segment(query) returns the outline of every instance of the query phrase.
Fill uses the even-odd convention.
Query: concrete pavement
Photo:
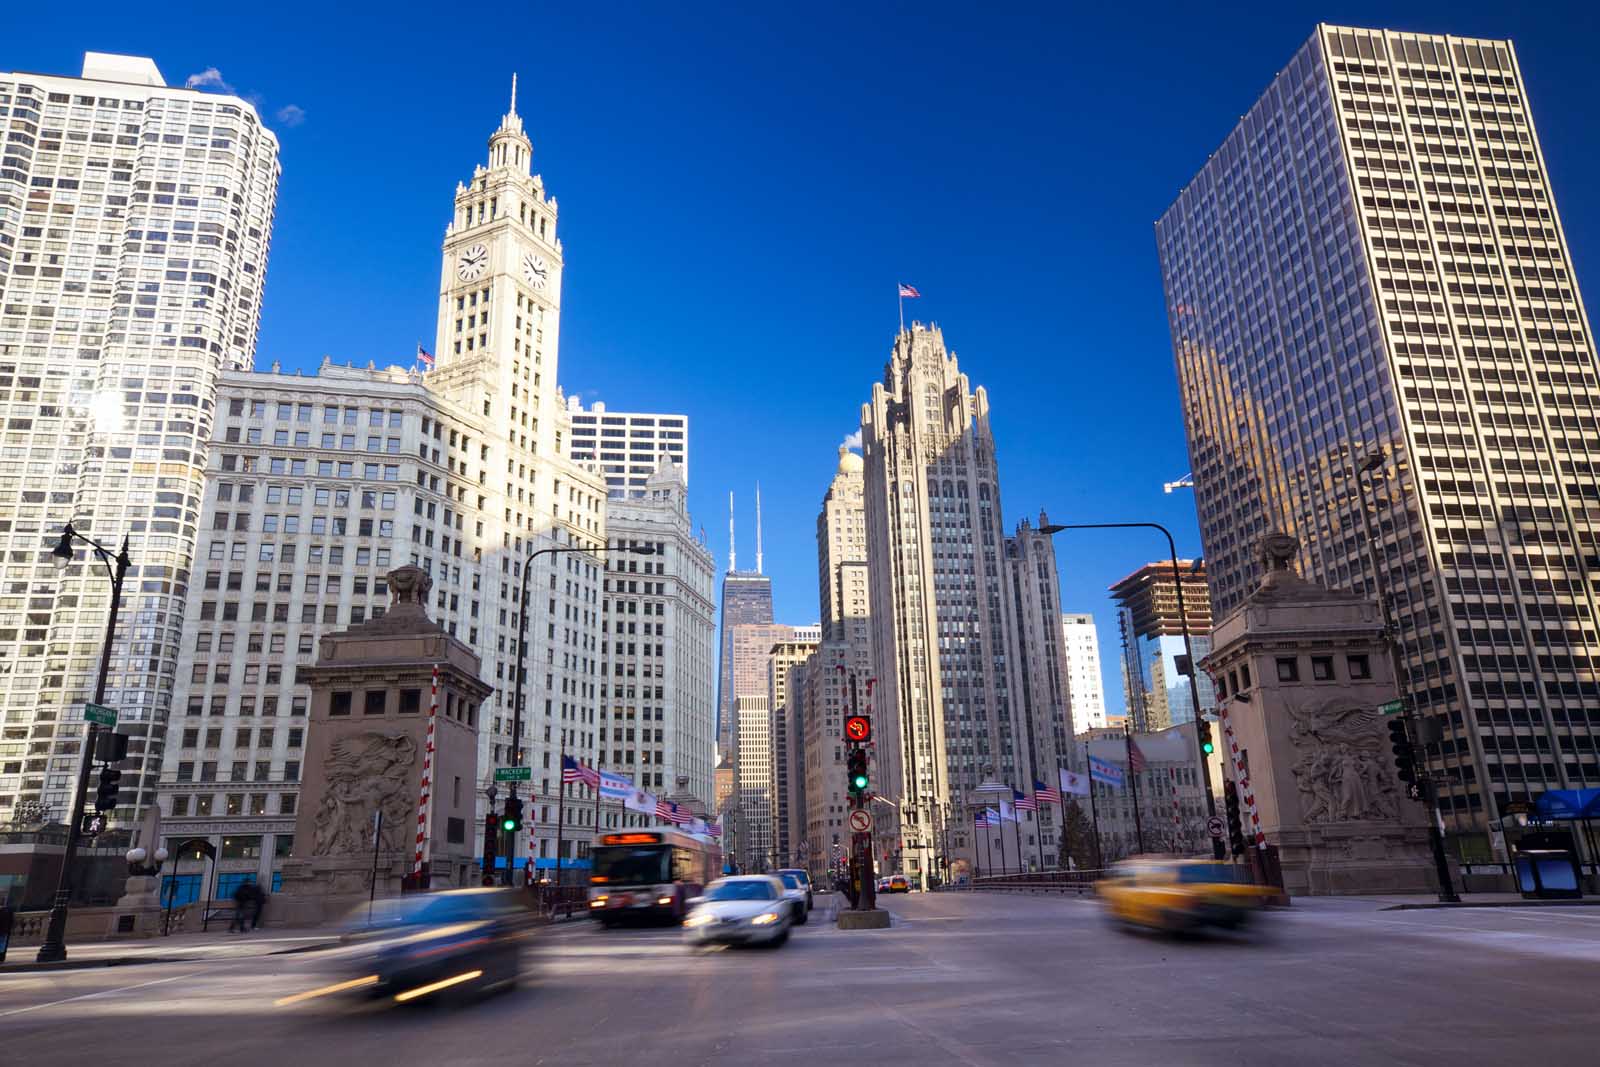
[[[949,893],[882,898],[897,920],[892,929],[848,934],[814,920],[779,950],[690,952],[674,930],[597,930],[585,923],[547,930],[527,959],[523,989],[458,1009],[441,1006],[336,1014],[272,1007],[272,999],[325,982],[324,952],[156,964],[146,967],[0,976],[0,1029],[7,1055],[20,1063],[65,1063],[90,1045],[98,1065],[252,1063],[340,1064],[353,1056],[473,1064],[786,1063],[1057,1064],[1068,1058],[1097,1064],[1274,1064],[1582,1062],[1591,1057],[1600,1014],[1592,989],[1600,952],[1600,913],[1587,909],[1377,910],[1367,902],[1310,900],[1268,917],[1258,936],[1178,941],[1124,934],[1108,925],[1093,902],[1068,898]]]

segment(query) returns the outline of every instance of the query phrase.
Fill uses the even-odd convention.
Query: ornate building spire
[[[524,174],[530,173],[532,146],[524,131],[522,121],[516,110],[517,75],[513,73],[509,111],[502,116],[502,121],[489,140],[489,166],[493,168],[509,166]]]

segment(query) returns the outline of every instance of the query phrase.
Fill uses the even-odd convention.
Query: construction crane
[[[1163,484],[1163,492],[1170,495],[1175,489],[1193,489],[1194,485],[1192,473],[1187,473],[1176,480],[1167,482]]]

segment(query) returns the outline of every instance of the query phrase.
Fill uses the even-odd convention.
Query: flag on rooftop
[[[417,347],[416,361],[427,369],[432,369],[435,365],[435,357],[430,353],[419,343]]]
[[[920,293],[914,286],[904,283],[899,283],[899,296],[902,298],[920,298]]]

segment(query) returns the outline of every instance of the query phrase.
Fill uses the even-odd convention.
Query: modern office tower
[[[600,711],[597,766],[622,774],[660,796],[677,790],[679,779],[687,777],[687,789],[705,806],[713,805],[714,739],[713,663],[715,655],[714,558],[695,536],[686,502],[687,491],[680,469],[668,460],[648,478],[639,498],[612,497],[607,506],[607,534],[614,551],[608,553],[601,625],[601,672],[604,697]],[[642,544],[653,546],[654,555],[636,556],[620,550]]]
[[[805,862],[814,877],[821,877],[845,851],[847,797],[844,787],[843,718],[851,708],[851,680],[855,680],[856,704],[864,713],[871,699],[865,683],[872,677],[870,615],[863,463],[860,456],[841,445],[836,470],[822,501],[817,520],[818,574],[821,611],[821,641],[799,677],[791,685],[791,692],[799,697],[799,715],[791,725],[798,740],[795,775],[797,803],[804,805],[790,821],[796,827],[793,836],[805,850]],[[875,814],[892,831],[898,824],[892,808],[882,804]],[[891,717],[874,712],[878,728],[890,727]]]
[[[68,523],[116,553],[126,537],[130,560],[103,703],[118,710],[120,731],[132,736],[115,823],[132,826],[155,792],[164,728],[171,706],[218,376],[253,361],[279,173],[278,142],[249,103],[237,97],[168,87],[151,59],[87,52],[80,77],[0,72],[0,487],[0,822],[63,823],[68,819],[85,730],[82,705],[93,698],[112,593],[106,571],[83,544],[65,574],[56,574],[50,554]]]
[[[1099,652],[1098,629],[1093,616],[1086,613],[1063,613],[1061,617],[1066,653],[1074,733],[1106,727],[1104,691]]]
[[[717,733],[719,753],[729,753],[735,742],[735,721],[733,702],[737,691],[734,679],[734,633],[741,625],[765,625],[773,622],[771,579],[761,572],[759,505],[757,509],[757,570],[743,573],[737,567],[733,505],[735,499],[729,494],[729,567],[723,578],[720,618],[720,649],[718,671],[718,710]]]
[[[737,723],[734,797],[730,800],[736,811],[733,847],[741,867],[748,871],[765,871],[773,866],[771,714],[767,695],[739,695],[734,699]]]
[[[771,787],[774,848],[781,867],[797,862],[792,850],[800,843],[791,839],[790,831],[795,753],[790,744],[792,719],[804,714],[798,709],[802,695],[793,684],[795,670],[805,663],[817,650],[820,638],[820,627],[794,627],[792,639],[777,642],[771,647],[768,659],[768,694],[770,714]]]
[[[670,462],[678,467],[685,485],[688,480],[688,417],[680,414],[609,412],[603,402],[595,402],[587,411],[577,396],[567,397],[567,409],[571,422],[571,456],[574,461],[596,463],[604,473],[610,498],[645,496],[647,481],[661,463]]]
[[[1130,695],[1127,708],[1137,730],[1161,730],[1194,719],[1194,703],[1187,676],[1179,670],[1184,653],[1183,622],[1186,617],[1194,659],[1197,664],[1211,650],[1210,635],[1212,624],[1205,563],[1179,559],[1184,611],[1181,616],[1178,609],[1178,586],[1171,562],[1151,562],[1109,587],[1117,604],[1130,686],[1137,685],[1140,691],[1137,700]],[[1196,674],[1203,714],[1214,714],[1215,696],[1211,680],[1203,671]]]
[[[1600,786],[1600,688],[1589,669],[1600,648],[1589,546],[1600,522],[1592,459],[1600,410],[1595,351],[1514,47],[1498,41],[1319,26],[1157,224],[1157,236],[1216,612],[1232,611],[1258,583],[1257,541],[1275,527],[1300,538],[1299,566],[1310,581],[1390,595],[1396,608],[1406,696],[1445,729],[1442,744],[1428,746],[1428,772],[1446,778],[1440,807],[1465,857],[1489,857],[1487,833],[1506,808],[1552,788]]]
[[[274,652],[315,648],[315,634],[357,622],[384,600],[376,594],[387,568],[411,561],[433,577],[433,617],[478,651],[493,692],[480,710],[479,797],[497,767],[511,763],[523,562],[538,548],[580,549],[541,556],[531,564],[521,752],[534,774],[529,788],[538,862],[554,868],[561,752],[592,758],[598,747],[598,708],[611,703],[610,680],[600,678],[605,486],[599,474],[565,457],[566,406],[555,385],[560,254],[554,231],[555,206],[529,171],[530,149],[513,106],[489,141],[490,163],[456,192],[456,215],[445,238],[437,369],[428,373],[323,366],[316,376],[228,373],[221,384],[201,529],[208,536],[187,595],[195,607],[194,627],[186,627],[174,729],[192,730],[199,747],[168,747],[162,789],[194,813],[209,794],[212,822],[196,819],[192,830],[226,840],[255,833],[227,820],[232,795],[268,793],[268,814],[277,814],[293,783],[279,780],[277,790],[226,789],[222,783],[253,786],[264,761],[268,784],[292,771],[285,730],[262,731],[269,698],[281,714],[307,693],[286,669],[272,679]],[[569,863],[585,853],[590,806],[568,804],[564,848]],[[239,720],[213,743],[211,716]],[[219,778],[215,790],[200,789],[210,765]]]
[[[1027,721],[1031,700],[1022,692],[1026,674],[1014,579],[1009,570],[987,393],[971,388],[936,328],[915,324],[898,334],[885,374],[861,412],[876,709],[894,709],[876,724],[877,779],[899,807],[906,873],[924,880],[946,835],[953,851],[967,848],[968,813],[983,800],[976,790],[993,778],[1010,786],[1029,785],[1041,764],[1028,739],[1038,736]],[[1042,556],[1051,552],[1047,540],[1032,549]],[[1059,625],[1045,626],[1059,646]]]

